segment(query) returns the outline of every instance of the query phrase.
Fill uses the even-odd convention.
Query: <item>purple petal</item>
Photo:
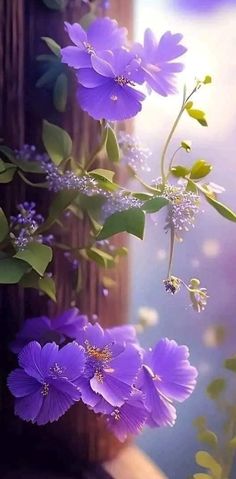
[[[74,404],[74,400],[68,395],[56,390],[55,388],[51,387],[48,394],[44,397],[43,403],[39,412],[34,422],[35,422],[39,425],[43,425],[49,422],[53,422],[57,420]]]
[[[146,29],[145,33],[144,34],[144,53],[146,61],[150,61],[152,58],[155,52],[157,46],[157,42],[155,36],[152,31],[151,29]]]
[[[182,34],[176,33],[178,34],[173,34],[169,31],[167,31],[161,38],[159,42],[158,47],[156,54],[156,61],[161,62],[165,62],[170,61],[184,54],[187,50],[184,46],[179,44],[183,37]]]
[[[93,411],[97,414],[98,413],[107,414],[111,414],[114,409],[114,407],[109,404],[106,400],[101,397],[98,403],[93,407]]]
[[[77,386],[73,383],[64,378],[55,378],[51,379],[50,377],[49,383],[49,387],[51,387],[59,392],[63,393],[69,396],[73,401],[77,401],[81,398],[81,394]]]
[[[99,347],[97,348],[102,348],[107,345],[106,341],[106,337],[105,337],[103,328],[97,323],[93,325],[90,323],[88,323],[87,327],[82,330],[79,335],[77,339],[77,342],[83,346],[86,340],[91,346]],[[91,89],[91,91],[93,90],[95,89]]]
[[[160,392],[169,398],[177,400],[181,402],[188,398],[193,391],[196,384],[197,370],[191,366],[188,360],[189,354],[188,348],[185,346],[178,346],[176,342],[167,338],[160,340],[153,351],[152,360],[152,364],[151,366],[154,372],[160,380],[157,379],[157,387]]]
[[[81,86],[78,89],[77,97],[82,110],[87,111],[94,119],[106,119],[112,121],[119,121],[130,118],[136,115],[142,108],[141,103],[144,99],[145,95],[127,86],[122,87],[118,85],[112,80],[108,80],[104,85],[92,89],[88,89]]]
[[[11,343],[10,348],[12,352],[17,353],[27,344],[31,341],[36,340],[40,342],[43,337],[51,331],[51,324],[50,319],[44,316],[33,318],[25,321],[20,331],[16,336],[16,340]]]
[[[97,52],[105,50],[114,50],[124,45],[125,41],[126,41],[127,31],[125,28],[119,28],[119,27],[116,21],[109,18],[100,18],[91,23],[87,31],[88,42],[94,47]]]
[[[119,440],[123,442],[129,434],[135,435],[140,433],[146,421],[147,417],[147,412],[144,408],[142,400],[136,398],[131,396],[131,398],[120,407],[119,410],[115,410],[112,415],[107,418],[108,427],[112,430]]]
[[[82,49],[83,47],[84,49],[83,42],[87,42],[87,35],[86,33],[81,26],[77,23],[71,24],[67,22],[65,22],[65,29],[67,32],[72,42],[76,45]]]
[[[31,394],[21,398],[17,398],[15,401],[15,414],[21,418],[21,419],[34,422],[34,421],[36,417],[39,412],[43,402],[43,397],[41,393],[40,389],[39,390]]]
[[[158,93],[163,96],[167,96],[170,94],[175,94],[177,90],[176,91],[175,82],[175,76],[170,74],[168,74],[162,71],[159,71],[155,72],[150,65],[149,67],[145,68],[145,78],[148,84],[152,89]]]
[[[41,384],[34,378],[28,375],[21,369],[14,369],[16,370],[12,371],[8,377],[7,384],[13,396],[18,397],[23,397],[31,394],[35,392],[40,388],[41,388]]]
[[[57,344],[53,342],[54,343],[48,343],[43,346],[41,350],[40,365],[40,369],[42,373],[43,379],[47,378],[50,374],[50,370],[53,365],[57,362],[59,348]]]
[[[130,395],[131,391],[131,387],[117,379],[113,376],[107,372],[103,374],[103,380],[97,379],[96,375],[90,380],[90,384],[93,391],[99,394],[108,402],[113,406],[121,406],[126,398]]]
[[[142,373],[142,382],[141,389],[144,395],[144,403],[145,407],[150,414],[151,420],[148,425],[154,424],[159,427],[162,426],[169,426],[173,425],[176,419],[176,413],[175,409],[171,403],[164,397],[160,394],[156,388],[152,377],[149,370],[144,366]]]
[[[72,382],[77,380],[81,375],[84,369],[85,359],[84,349],[81,345],[80,347],[77,342],[73,342],[66,345],[59,350],[56,360],[59,366],[63,368],[63,375]]]
[[[84,328],[88,323],[88,319],[86,315],[79,314],[78,308],[71,308],[62,314],[52,321],[52,325],[54,329],[68,337],[74,339],[78,336],[80,330]]]
[[[91,388],[89,381],[83,378],[80,378],[77,383],[78,389],[80,390],[81,394],[81,398],[83,402],[92,408],[94,408],[97,403],[101,400],[101,396],[93,391]]]
[[[19,355],[19,366],[21,366],[29,376],[31,376],[38,380],[39,382],[43,382],[44,379],[43,374],[41,368],[41,347],[39,343],[35,341],[33,341],[23,348]]]
[[[131,325],[123,325],[118,327],[108,328],[107,330],[111,335],[112,338],[119,343],[135,343],[137,342],[137,338],[136,331],[135,327]]]
[[[77,74],[77,79],[79,83],[83,86],[87,88],[93,88],[103,84],[105,80],[106,83],[106,78],[105,78],[91,68],[84,68],[86,69],[81,69]]]
[[[132,385],[137,374],[141,366],[141,358],[139,353],[137,349],[131,344],[127,344],[125,350],[119,355],[113,359],[109,363],[109,367],[111,371],[110,375],[111,374],[121,381],[129,385]]]
[[[108,78],[114,78],[115,74],[111,64],[106,60],[96,55],[92,55],[91,60],[92,65],[94,69],[98,74]]]
[[[78,47],[72,46],[68,46],[62,49],[61,50],[61,61],[71,67],[75,68],[75,69],[92,67],[91,66],[91,56],[88,52],[84,50],[80,50]]]

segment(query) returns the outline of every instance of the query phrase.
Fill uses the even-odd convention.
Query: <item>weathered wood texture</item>
[[[24,318],[46,314],[55,314],[75,304],[87,315],[97,314],[102,324],[112,326],[125,322],[127,318],[127,263],[123,258],[118,268],[110,274],[117,282],[117,287],[111,290],[108,298],[101,295],[101,282],[103,273],[94,264],[82,261],[81,266],[84,288],[80,295],[75,295],[72,291],[72,274],[70,265],[61,252],[57,251],[54,272],[56,278],[58,294],[58,301],[56,306],[33,290],[23,290],[13,286],[0,288],[0,318],[1,338],[0,359],[1,369],[0,424],[1,443],[6,446],[1,451],[6,462],[13,461],[17,464],[32,461],[49,463],[53,466],[61,464],[66,471],[68,458],[72,456],[74,460],[99,461],[114,456],[121,446],[107,430],[102,420],[96,417],[84,407],[79,405],[74,406],[58,423],[39,428],[26,424],[14,417],[12,400],[5,385],[6,375],[15,365],[15,361],[8,349],[8,343],[13,338]],[[66,44],[63,21],[67,20],[73,22],[78,20],[86,7],[81,7],[81,0],[70,0],[66,12],[57,12],[48,9],[41,0],[0,0],[0,136],[6,144],[14,148],[19,147],[25,143],[33,144],[42,149],[40,137],[43,117],[68,129],[74,141],[74,152],[79,153],[82,141],[88,149],[92,149],[98,135],[97,125],[79,110],[71,87],[69,104],[65,114],[57,113],[53,107],[51,91],[34,88],[39,74],[37,55],[47,50],[40,37],[45,36],[53,37],[61,45]],[[16,179],[13,184],[0,186],[0,202],[7,214],[14,214],[17,203],[24,200],[34,200],[38,205],[39,212],[46,214],[50,198],[50,193],[26,187]],[[60,237],[63,242],[71,241],[73,247],[85,244],[89,225],[73,219],[67,219]],[[132,18],[132,1],[118,0],[113,2],[116,18],[128,26]]]

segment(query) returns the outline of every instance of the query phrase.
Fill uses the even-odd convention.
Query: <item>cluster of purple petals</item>
[[[41,425],[58,420],[72,405],[80,400],[96,413],[104,416],[108,427],[123,442],[129,434],[138,434],[145,424],[154,427],[173,425],[176,419],[176,412],[173,401],[181,402],[188,398],[194,389],[196,383],[197,371],[190,365],[188,348],[166,338],[159,341],[154,348],[147,351],[143,350],[137,339],[135,327],[128,325],[104,329],[97,323],[93,324],[75,308],[51,320],[46,317],[36,318],[26,321],[11,348],[18,353],[19,367],[10,373],[8,380],[8,386],[15,399],[15,414],[25,420]]]
[[[44,221],[44,217],[36,212],[36,204],[33,202],[24,202],[17,205],[18,214],[12,215],[10,219],[11,221],[11,231],[10,235],[14,245],[17,250],[21,251],[25,249],[30,243],[35,242],[43,243],[51,245],[54,239],[53,235],[51,234],[45,236],[37,234],[37,230]]]
[[[144,35],[144,44],[135,44],[129,49],[127,42],[127,33],[125,29],[119,27],[116,21],[107,17],[99,18],[92,22],[86,31],[77,23],[71,24],[65,23],[66,30],[73,45],[61,49],[62,62],[75,69],[78,82],[77,98],[81,108],[94,118],[98,120],[103,119],[110,121],[119,121],[133,117],[142,109],[142,102],[146,97],[136,86],[146,83],[149,88],[164,96],[171,94],[176,92],[175,83],[175,74],[183,70],[183,63],[172,61],[185,53],[186,48],[180,44],[182,38],[182,34],[173,34],[167,31],[158,42],[151,30],[147,29]]]

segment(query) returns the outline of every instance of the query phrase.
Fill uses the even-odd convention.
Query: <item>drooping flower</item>
[[[169,31],[163,34],[159,41],[157,41],[153,33],[150,29],[146,29],[144,36],[144,45],[138,44],[134,45],[133,49],[140,61],[140,65],[143,72],[143,78],[147,83],[149,87],[158,93],[163,96],[167,96],[170,94],[176,93],[175,80],[175,74],[182,71],[184,66],[182,63],[174,62],[174,60],[186,52],[186,48],[180,44],[183,37],[180,33],[173,34]]]
[[[91,56],[95,54],[100,56],[105,51],[109,50],[113,51],[123,46],[126,42],[127,30],[119,27],[116,21],[108,18],[99,18],[92,22],[86,31],[77,23],[71,24],[65,21],[65,28],[71,40],[75,46],[68,46],[62,49],[61,48],[62,62],[76,69],[91,67]]]
[[[19,368],[11,372],[8,378],[8,386],[15,399],[15,414],[22,419],[41,425],[58,420],[74,403],[80,399],[80,392],[75,384],[83,371],[85,361],[83,348],[75,342],[68,344],[59,350],[58,346],[54,343],[49,343],[42,347],[35,341],[30,343],[23,349],[19,355]]]
[[[23,324],[21,329],[16,336],[16,340],[11,343],[10,347],[13,352],[16,353],[20,352],[25,345],[32,341],[36,340],[42,345],[50,341],[54,341],[58,344],[62,344],[65,340],[65,338],[75,339],[83,328],[86,327],[88,321],[87,316],[80,314],[78,308],[71,308],[55,318],[50,319],[49,317],[43,316],[26,320]]]
[[[143,427],[147,419],[148,413],[144,406],[143,401],[142,393],[138,391],[134,391],[131,395],[129,399],[120,407],[113,408],[110,413],[107,417],[107,424],[109,429],[115,434],[118,439],[122,442],[130,435],[136,435],[142,432]]]
[[[173,276],[171,276],[169,277],[163,281],[165,288],[165,290],[169,293],[173,294],[173,295],[179,292],[181,286],[181,282],[180,278]]]
[[[135,378],[141,365],[141,359],[140,354],[136,348],[130,343],[124,344],[116,342],[111,333],[103,330],[97,323],[94,325],[88,324],[87,328],[81,332],[77,340],[85,349],[86,362],[83,377],[77,384],[80,389],[83,402],[93,408],[102,398],[113,407],[121,406],[130,395]]]
[[[197,372],[195,368],[190,365],[188,358],[189,352],[187,346],[180,346],[174,341],[166,338],[159,341],[153,350],[149,350],[144,357],[142,370],[139,376],[138,386],[142,391],[144,395],[144,404],[149,414],[147,422],[151,427],[173,425],[176,419],[176,411],[171,401],[177,401],[181,402],[187,399],[193,391],[196,383]]]
[[[205,306],[207,305],[207,301],[209,297],[207,293],[207,289],[205,288],[200,287],[200,280],[196,278],[192,278],[187,288],[189,292],[191,301],[191,304],[194,310],[200,313],[201,312],[205,310]]]
[[[150,172],[149,158],[152,154],[148,147],[143,147],[137,139],[123,131],[120,131],[118,137],[118,142],[122,152],[123,158],[124,163],[131,167],[135,172],[142,171]]]
[[[36,204],[33,202],[25,202],[17,205],[18,212],[15,216],[11,216],[11,220],[10,229],[11,229],[10,236],[12,240],[14,245],[18,250],[22,251],[27,247],[29,243],[33,242],[37,242],[41,243],[44,242],[44,236],[35,234],[39,226],[43,223],[44,219],[42,215],[36,212]]]
[[[119,193],[115,193],[109,198],[107,200],[102,207],[101,212],[101,216],[103,220],[106,220],[108,217],[117,212],[121,212],[129,209],[136,208],[141,208],[143,204],[144,203],[140,200],[139,200],[132,196],[124,194],[123,192],[117,192]]]
[[[89,115],[98,120],[105,119],[111,121],[119,121],[134,117],[142,108],[141,102],[145,99],[145,95],[139,91],[135,89],[136,83],[140,83],[139,65],[132,54],[125,49],[121,48],[114,53],[110,51],[104,52],[102,56],[91,55],[92,68],[85,68],[78,71],[77,76],[79,84],[77,98],[82,110],[86,111]]]

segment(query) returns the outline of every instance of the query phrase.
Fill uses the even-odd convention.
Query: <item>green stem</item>
[[[174,160],[177,154],[183,147],[181,145],[180,148],[179,146],[173,154],[170,161],[169,166],[169,174],[172,167]]]
[[[170,230],[170,253],[169,258],[168,269],[167,278],[170,278],[171,274],[171,270],[173,261],[174,250],[175,240],[175,233],[173,225]]]
[[[186,99],[186,89],[184,86],[183,98],[180,110],[175,120],[170,132],[168,136],[162,152],[161,159],[161,171],[162,181],[163,185],[165,185],[167,177],[166,178],[165,171],[165,164],[166,154],[174,133],[176,129],[184,111],[187,103],[192,96],[196,91],[198,88],[198,83],[193,90],[188,96]]]
[[[101,126],[101,141],[100,143],[95,149],[92,153],[86,166],[86,170],[88,171],[91,167],[95,161],[98,155],[102,151],[106,144],[108,132],[108,129],[106,128],[106,124],[103,122]]]

